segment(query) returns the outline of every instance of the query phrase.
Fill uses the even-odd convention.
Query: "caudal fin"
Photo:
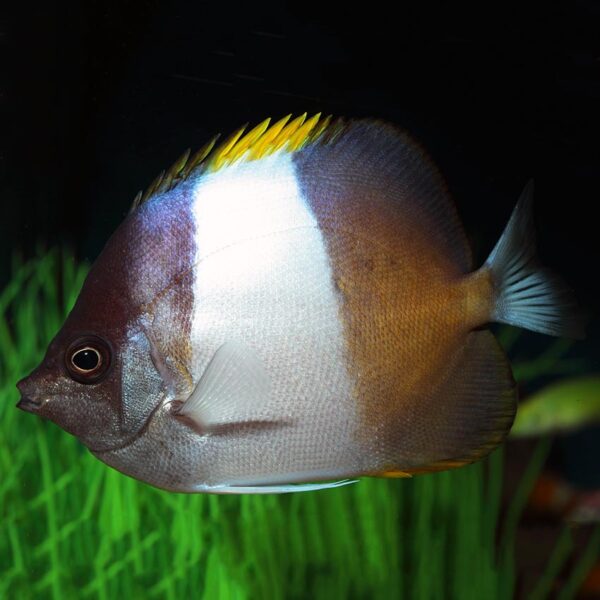
[[[485,263],[491,272],[495,291],[495,302],[492,315],[493,321],[514,325],[545,334],[578,338],[584,337],[584,319],[572,292],[562,280],[547,269],[541,267],[537,259],[532,211],[533,191],[533,184],[531,180],[526,186],[501,237]]]

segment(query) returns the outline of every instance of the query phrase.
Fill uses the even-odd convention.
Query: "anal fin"
[[[413,476],[408,472],[403,470],[392,469],[386,470],[380,472],[376,472],[369,475],[376,477],[389,478],[410,478]]]
[[[516,409],[516,396],[515,385],[507,359],[492,333],[488,329],[469,332],[464,341],[449,358],[445,371],[433,388],[425,392],[412,407],[411,420],[415,425],[407,430],[398,431],[390,445],[396,445],[395,458],[387,462],[394,465],[393,471],[397,470],[410,475],[456,468],[481,459],[504,440],[512,424]]]

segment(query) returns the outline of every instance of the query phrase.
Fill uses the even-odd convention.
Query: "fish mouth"
[[[34,413],[41,407],[41,402],[35,400],[30,397],[23,396],[17,404],[16,407],[27,412]]]

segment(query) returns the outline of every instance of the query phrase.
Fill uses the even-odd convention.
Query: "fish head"
[[[114,353],[115,341],[95,331],[74,331],[64,327],[50,344],[42,362],[32,373],[17,384],[22,396],[17,406],[26,411],[50,419],[68,432],[89,443],[94,443],[99,431],[106,438],[106,432],[113,432],[118,424],[119,372],[118,358]]]
[[[142,327],[127,327],[124,332],[106,329],[74,327],[70,318],[51,343],[42,362],[32,373],[17,384],[22,396],[17,406],[26,411],[47,418],[78,438],[93,451],[102,451],[123,446],[142,429],[146,420],[165,395],[165,385],[152,360],[150,344]]]
[[[22,396],[17,407],[48,419],[75,436],[93,451],[104,451],[125,446],[138,435],[153,412],[167,394],[168,386],[159,370],[152,333],[154,312],[162,309],[150,301],[157,296],[157,290],[144,282],[157,280],[147,262],[135,258],[147,256],[147,244],[140,244],[140,219],[129,219],[115,233],[89,272],[76,303],[63,326],[49,345],[43,361],[32,373],[17,384]],[[163,329],[175,329],[170,321]]]

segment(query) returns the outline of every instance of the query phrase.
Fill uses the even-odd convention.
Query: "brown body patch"
[[[328,245],[335,282],[338,289],[348,351],[349,368],[356,381],[355,392],[363,425],[356,438],[371,462],[366,467],[386,473],[434,469],[443,462],[446,469],[473,459],[489,441],[496,445],[511,424],[512,414],[505,403],[514,403],[510,377],[504,358],[494,351],[489,332],[479,338],[470,331],[488,321],[491,290],[485,274],[466,276],[471,262],[465,236],[439,174],[409,140],[392,129],[371,123],[360,123],[332,146],[308,148],[295,157],[301,186],[325,236]],[[480,370],[491,377],[490,396],[479,404],[468,384],[469,378],[481,385]],[[485,365],[471,365],[480,350],[485,354]],[[501,401],[502,390],[509,389],[511,397]],[[500,414],[496,415],[493,401],[499,401]],[[491,425],[483,422],[491,416]]]

